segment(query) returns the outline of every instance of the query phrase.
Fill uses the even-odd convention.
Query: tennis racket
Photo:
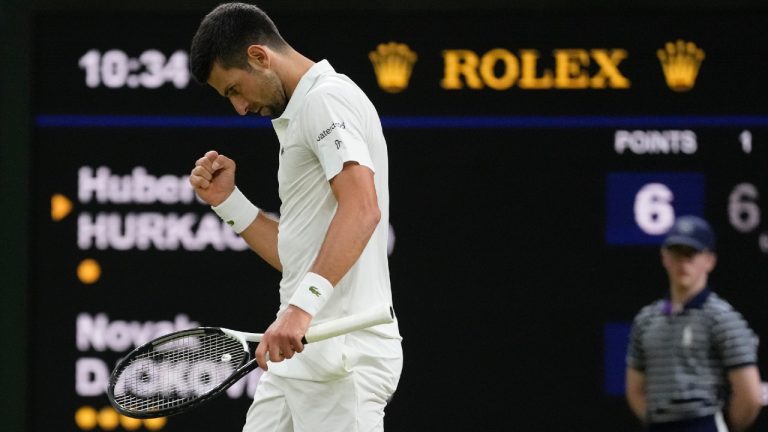
[[[241,332],[219,327],[201,327],[174,332],[151,341],[135,349],[120,361],[112,372],[107,389],[109,401],[118,412],[129,417],[145,419],[168,416],[187,411],[215,398],[236,382],[258,366],[253,352],[264,334]],[[394,310],[387,305],[367,311],[311,326],[302,340],[305,344],[319,341],[376,325],[394,322]]]

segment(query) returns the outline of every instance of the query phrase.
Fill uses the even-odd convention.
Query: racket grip
[[[310,327],[302,341],[304,343],[308,343],[315,342],[381,324],[385,324],[394,322],[394,311],[392,307],[388,305],[383,305],[355,314],[349,315],[345,317],[325,322]]]

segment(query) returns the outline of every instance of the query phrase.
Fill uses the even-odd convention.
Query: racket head
[[[192,409],[216,397],[232,384],[258,366],[252,355],[254,343],[247,341],[235,331],[213,327],[200,327],[193,329],[178,331],[155,339],[135,349],[120,361],[111,374],[107,390],[109,401],[119,413],[129,417],[143,419],[169,416]]]

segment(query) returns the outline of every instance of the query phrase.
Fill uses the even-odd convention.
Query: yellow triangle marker
[[[59,193],[52,195],[51,200],[51,216],[52,220],[57,222],[63,220],[72,210],[73,206],[72,201],[65,196]]]

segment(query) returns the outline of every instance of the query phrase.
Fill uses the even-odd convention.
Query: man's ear
[[[717,263],[717,256],[714,252],[710,252],[710,257],[708,265],[709,268],[708,271],[712,271],[715,267]]]
[[[262,45],[255,45],[250,45],[247,49],[248,63],[252,66],[257,66],[261,68],[268,68],[270,63],[270,55],[266,47]]]

